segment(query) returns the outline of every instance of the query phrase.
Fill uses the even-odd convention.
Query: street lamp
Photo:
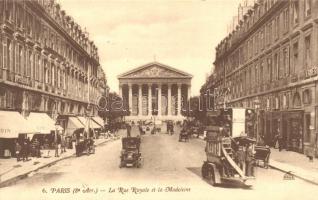
[[[254,102],[254,107],[256,111],[256,141],[259,142],[259,113],[260,103],[259,99],[255,99]]]

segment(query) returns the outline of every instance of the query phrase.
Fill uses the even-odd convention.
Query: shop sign
[[[9,129],[5,129],[1,128],[0,130],[0,134],[7,134],[11,132],[11,130]]]

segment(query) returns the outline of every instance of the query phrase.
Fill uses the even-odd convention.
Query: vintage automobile
[[[125,167],[135,167],[140,168],[142,164],[142,159],[140,149],[140,145],[141,141],[140,137],[124,137],[126,138],[122,138],[122,149],[120,159],[120,168]]]
[[[79,140],[75,146],[76,154],[77,157],[81,156],[82,154],[86,153],[86,155],[94,154],[95,153],[95,149],[94,140],[92,139],[81,139],[83,140]]]
[[[186,129],[182,129],[180,132],[179,137],[179,142],[185,141],[184,142],[190,141],[189,140],[189,134]]]
[[[234,144],[236,144],[235,140],[229,136],[225,136],[221,127],[215,126],[211,126],[206,129],[207,130],[206,145],[205,152],[206,150],[207,160],[203,164],[201,169],[202,177],[208,181],[211,185],[222,184],[241,187],[251,187],[252,185],[250,180],[256,178],[251,176],[247,176],[245,171],[239,167],[235,160],[235,155]],[[246,140],[246,142],[255,143],[254,140]]]
[[[219,184],[223,184],[242,187],[251,187],[254,177],[252,172],[254,167],[254,162],[250,161],[249,167],[244,168],[240,163],[238,157],[244,148],[255,149],[255,145],[256,141],[254,137],[254,129],[250,127],[250,124],[255,124],[255,118],[252,118],[253,110],[241,108],[231,108],[227,109],[222,109],[207,114],[207,124],[205,128],[206,134],[206,147],[205,149],[207,158],[204,162],[201,169],[202,177],[213,185]]]

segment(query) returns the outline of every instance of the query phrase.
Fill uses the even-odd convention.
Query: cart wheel
[[[209,182],[212,186],[215,186],[215,179],[214,170],[210,168],[208,171],[208,177],[207,178]]]
[[[201,168],[201,174],[204,179],[206,179],[208,175],[207,167],[205,163],[204,163]]]

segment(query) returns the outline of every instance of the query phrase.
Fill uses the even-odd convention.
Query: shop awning
[[[31,112],[28,118],[27,117],[27,121],[31,123],[35,128],[38,133],[43,134],[49,134],[56,129],[55,122],[52,118],[51,118],[45,113],[37,113]]]
[[[76,117],[69,117],[67,127],[67,129],[75,129],[84,128],[84,124]]]
[[[20,114],[18,112],[12,111],[0,111],[0,138],[18,138],[19,134],[35,133],[36,131],[34,127]]]
[[[103,127],[101,125],[97,123],[91,118],[90,123],[90,127],[94,129],[99,129]]]
[[[72,136],[75,130],[82,129],[84,128],[84,124],[81,123],[77,117],[71,116],[69,118],[68,116],[68,121],[67,126],[65,130],[65,135],[68,136]]]
[[[104,125],[105,124],[103,119],[98,116],[92,117],[92,119],[98,124],[103,127]]]
[[[93,120],[91,118],[90,122],[89,126],[91,126],[89,127],[93,129],[100,128],[101,128],[101,125],[100,125]],[[87,126],[87,119],[84,117],[79,116],[78,118],[81,122],[82,123],[86,126]]]

